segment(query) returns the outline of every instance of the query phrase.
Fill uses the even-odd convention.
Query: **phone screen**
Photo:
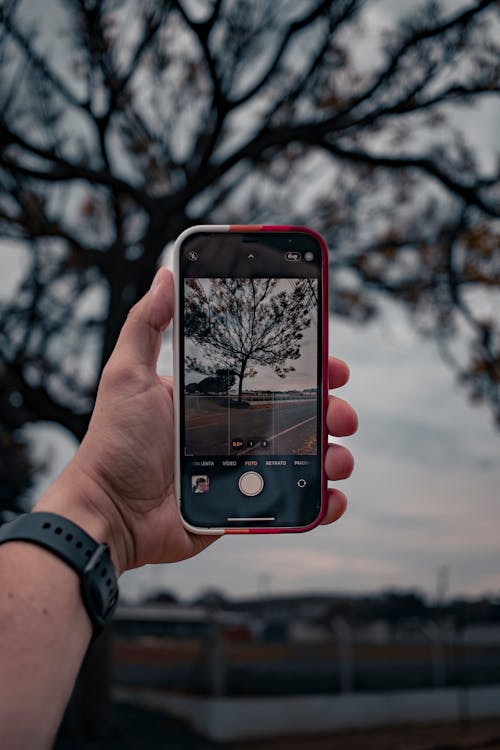
[[[298,528],[314,523],[320,513],[322,497],[322,388],[323,366],[322,327],[324,256],[320,245],[313,235],[302,232],[265,232],[191,233],[179,249],[179,314],[180,486],[182,515],[189,524],[202,528]]]

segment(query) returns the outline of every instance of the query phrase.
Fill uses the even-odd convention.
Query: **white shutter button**
[[[255,496],[261,493],[264,487],[264,478],[258,473],[253,471],[249,471],[240,476],[238,483],[239,488],[242,493],[247,496]]]

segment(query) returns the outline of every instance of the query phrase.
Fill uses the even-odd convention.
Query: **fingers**
[[[329,389],[341,387],[346,384],[349,378],[349,367],[343,360],[333,357],[329,357],[328,361]]]
[[[329,445],[325,459],[325,471],[329,480],[334,480],[345,479],[350,476],[354,465],[354,461],[351,452],[342,446],[336,445]],[[346,510],[347,504],[347,499],[345,494],[335,488],[330,488],[327,492],[327,509],[324,517],[322,521],[322,525],[332,523],[340,518]]]
[[[149,297],[149,323],[157,330],[164,331],[169,324],[173,316],[174,310],[174,284],[172,272],[165,268],[160,268],[157,272],[153,280],[151,288],[145,298]]]
[[[171,272],[165,268],[160,268],[155,277],[151,287],[144,297],[138,301],[131,310],[122,328],[117,344],[110,360],[113,365],[121,365],[130,367],[141,364],[151,368],[155,368],[160,348],[162,331],[169,325],[173,313],[174,297],[173,278]]]
[[[358,424],[357,414],[351,406],[341,398],[330,396],[327,411],[326,423],[329,434],[339,437],[351,435],[356,432]],[[330,444],[325,457],[325,472],[329,480],[339,480],[346,479],[351,475],[354,465],[354,460],[350,451],[343,446]],[[327,507],[325,515],[322,521],[323,525],[332,523],[340,518],[346,510],[347,504],[346,494],[335,488],[329,488],[327,494]],[[329,389],[338,388],[346,384],[349,378],[349,368],[344,361],[334,357],[329,357],[328,366]]]
[[[338,480],[347,479],[352,473],[354,466],[354,459],[351,453],[348,449],[340,445],[332,444],[328,446],[325,458],[325,472],[329,480]]]
[[[324,525],[332,523],[336,521],[342,516],[346,509],[347,505],[347,499],[344,493],[336,489],[329,489],[327,497],[327,510],[321,524]]]
[[[329,434],[338,437],[351,435],[356,432],[358,425],[358,418],[356,413],[352,407],[345,401],[338,397],[330,396],[328,405],[326,421]]]

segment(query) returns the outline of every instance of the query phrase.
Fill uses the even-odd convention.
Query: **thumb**
[[[114,351],[111,357],[114,365],[132,366],[140,364],[155,368],[161,345],[162,333],[170,323],[173,314],[174,300],[174,288],[172,272],[165,268],[160,268],[154,278],[150,289],[131,309],[121,331]]]

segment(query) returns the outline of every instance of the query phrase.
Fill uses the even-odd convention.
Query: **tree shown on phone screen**
[[[314,313],[315,281],[310,279],[291,279],[223,278],[219,279],[190,279],[186,281],[185,312],[185,337],[196,343],[199,354],[195,356],[186,355],[186,370],[209,375],[215,374],[223,366],[236,376],[238,384],[238,404],[242,404],[243,384],[245,379],[255,377],[258,372],[255,366],[268,367],[281,379],[296,369],[291,362],[301,357],[301,344],[305,331],[311,326],[311,317]]]

